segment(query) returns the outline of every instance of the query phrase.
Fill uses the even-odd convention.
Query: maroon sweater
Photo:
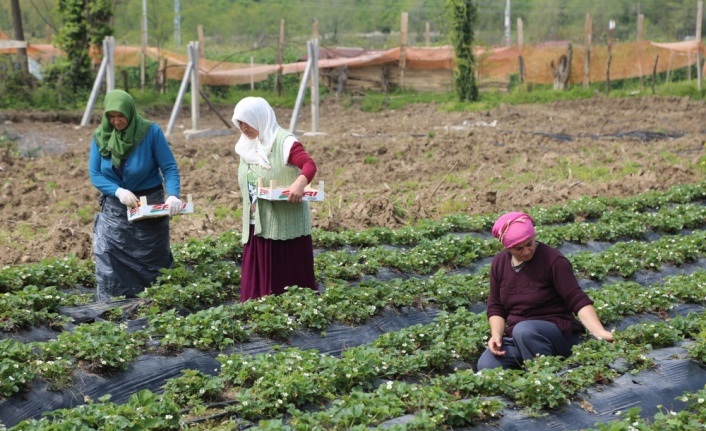
[[[487,311],[488,317],[499,316],[506,320],[505,334],[511,337],[514,326],[523,320],[542,320],[554,323],[567,337],[573,332],[583,332],[584,328],[574,315],[582,308],[593,303],[580,286],[569,261],[558,250],[538,242],[534,256],[517,273],[512,267],[510,253],[505,250],[494,257],[491,264],[490,279],[490,290]]]
[[[307,179],[310,183],[312,181],[317,170],[317,167],[315,163],[304,149],[302,144],[299,142],[294,142],[289,154],[288,163],[297,167],[300,168],[301,172]]]

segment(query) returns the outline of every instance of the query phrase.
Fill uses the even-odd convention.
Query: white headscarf
[[[246,163],[256,163],[268,169],[271,167],[269,157],[275,138],[280,127],[277,122],[274,110],[264,98],[258,97],[245,97],[236,104],[231,122],[240,130],[238,121],[246,123],[259,132],[258,137],[252,140],[247,137],[241,130],[241,136],[235,145],[235,152],[242,157]]]

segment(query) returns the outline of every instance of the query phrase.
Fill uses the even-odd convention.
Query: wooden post
[[[605,89],[606,95],[609,95],[610,87],[610,66],[612,58],[612,53],[611,51],[613,35],[615,27],[615,21],[610,19],[609,26],[609,31],[607,51],[606,72],[606,78]]]
[[[518,58],[518,77],[519,83],[520,85],[524,84],[525,76],[525,70],[523,57],[521,54]]]
[[[523,53],[524,55],[523,26],[523,21],[521,18],[517,18],[517,41],[518,47],[520,51],[520,55],[518,59],[518,77],[520,85],[524,85],[525,81],[525,69],[524,60]]]
[[[591,53],[592,33],[592,17],[590,13],[586,13],[585,20],[585,39],[584,54],[583,87],[587,89],[590,83],[590,57]]]
[[[281,19],[280,25],[280,29],[278,51],[278,63],[279,67],[276,76],[276,89],[278,96],[282,96],[282,76],[283,54],[284,36],[284,32],[285,20]]]
[[[691,52],[687,52],[687,80],[690,81],[692,80],[692,54]]]
[[[199,52],[199,57],[201,58],[205,58],[205,47],[204,38],[203,25],[199,24],[197,27],[198,40]]]
[[[319,23],[318,19],[315,18],[312,25],[312,39],[314,40],[318,40],[319,38]]]
[[[168,62],[167,58],[164,58],[162,62],[162,67],[160,75],[160,93],[164,94],[165,92],[166,94],[167,86],[167,72]]]
[[[408,12],[402,12],[401,18],[400,39],[400,58],[399,62],[400,72],[400,88],[404,88],[404,74],[406,67],[406,50],[408,30]]]
[[[430,23],[427,21],[425,24],[425,37],[426,47],[429,47],[430,45]]]
[[[673,62],[674,51],[670,50],[670,55],[666,77],[666,82],[669,83],[671,79],[671,69]]]
[[[641,90],[643,87],[643,81],[642,58],[642,45],[644,22],[644,14],[639,14],[637,24],[638,28],[637,29],[637,52],[638,74],[640,78],[640,84]]]
[[[695,38],[697,42],[696,60],[697,70],[697,87],[699,91],[701,90],[703,77],[701,62],[700,49],[702,34],[703,1],[704,0],[699,0],[697,8],[697,21],[696,34]]]
[[[652,73],[652,93],[654,96],[655,92],[655,84],[656,78],[657,68],[659,57],[659,55],[657,55],[655,59],[655,60]]]
[[[553,88],[556,90],[567,90],[568,82],[571,72],[573,52],[572,44],[568,42],[567,50],[567,54],[560,56],[556,66],[555,65],[553,59],[550,63],[553,76]]]
[[[250,78],[250,87],[251,91],[254,91],[254,58],[251,54],[250,59],[250,71],[251,69]]]
[[[13,20],[15,40],[25,41],[20,5],[19,4],[19,0],[11,0],[11,11]],[[17,47],[17,52],[22,74],[23,81],[29,82],[29,71],[27,49],[26,47]]]

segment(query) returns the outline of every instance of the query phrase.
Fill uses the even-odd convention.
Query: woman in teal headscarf
[[[137,113],[134,101],[129,94],[121,90],[114,90],[106,94],[101,125],[93,131],[89,160],[89,173],[92,184],[101,192],[101,211],[95,218],[93,244],[96,266],[96,278],[97,296],[98,301],[107,301],[114,297],[134,297],[152,283],[159,274],[159,270],[173,266],[169,237],[169,218],[182,210],[182,203],[180,199],[180,174],[173,154],[164,134],[157,124],[144,119]],[[138,207],[140,196],[146,196],[149,204],[165,203],[169,205],[170,217],[150,218],[129,222],[127,216],[128,208]]]

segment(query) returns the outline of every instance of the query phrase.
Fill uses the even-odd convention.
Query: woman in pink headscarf
[[[487,312],[491,333],[487,349],[478,360],[478,370],[489,368],[521,368],[524,361],[539,355],[569,357],[573,346],[579,343],[581,335],[586,329],[597,338],[612,342],[613,334],[605,329],[597,316],[593,303],[580,286],[569,261],[557,250],[537,241],[533,221],[529,215],[521,212],[511,212],[503,215],[493,224],[492,233],[506,248],[492,259],[490,275],[490,292],[487,305]]]

